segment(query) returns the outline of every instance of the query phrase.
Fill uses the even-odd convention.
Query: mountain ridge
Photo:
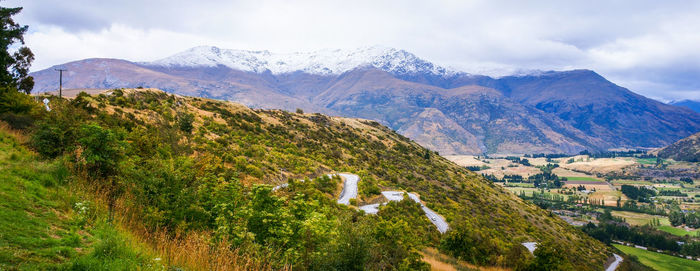
[[[575,153],[583,150],[596,151],[619,147],[659,147],[667,145],[700,130],[700,114],[684,108],[660,103],[618,86],[591,70],[584,70],[536,72],[496,78],[446,70],[402,50],[383,47],[368,47],[355,50],[326,50],[325,58],[309,61],[313,53],[296,55],[296,60],[267,69],[272,57],[264,61],[243,58],[257,66],[248,67],[248,71],[229,67],[220,58],[230,52],[213,47],[197,47],[182,53],[218,50],[219,58],[207,59],[208,53],[192,61],[203,65],[175,65],[176,61],[137,62],[109,59],[90,59],[64,64],[64,86],[68,88],[107,88],[152,87],[179,94],[235,101],[254,108],[278,108],[292,111],[296,109],[333,115],[373,119],[398,131],[405,132],[420,143],[444,154],[476,154]],[[33,73],[36,92],[53,90],[58,83],[54,70],[47,69]],[[363,57],[347,62],[352,52],[361,52]],[[265,51],[243,51],[255,55],[273,55]],[[441,125],[428,124],[428,119]],[[421,115],[426,110],[433,113]]]
[[[224,49],[213,46],[198,46],[165,58],[150,62],[142,62],[138,63],[146,66],[179,67],[205,66],[210,67],[221,65],[238,70],[259,73],[270,72],[274,74],[281,74],[299,71],[314,74],[327,75],[332,74],[337,75],[361,67],[373,67],[397,74],[412,74],[428,72],[437,75],[447,76],[457,73],[419,58],[413,54],[406,51],[388,47],[378,46],[371,46],[348,50],[334,49],[326,49],[309,52],[275,53],[268,51],[259,51]]]
[[[686,100],[673,101],[669,103],[670,105],[679,106],[683,107],[688,108],[696,112],[700,113],[700,101],[696,101],[688,99],[684,99]]]

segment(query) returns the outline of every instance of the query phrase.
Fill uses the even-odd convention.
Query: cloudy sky
[[[646,96],[665,101],[690,98],[700,101],[700,1],[563,1],[463,1],[366,1],[362,0],[344,1],[229,1],[130,0],[108,1],[80,0],[39,0],[25,1],[9,0],[1,2],[3,6],[25,6],[24,11],[15,20],[31,27],[25,41],[36,55],[33,71],[70,61],[93,57],[120,58],[135,61],[156,60],[198,45],[210,45],[232,49],[269,50],[275,52],[307,51],[328,48],[350,48],[372,45],[381,45],[404,49],[435,63],[472,73],[499,75],[535,70],[562,70],[578,68],[592,69],[614,82]]]

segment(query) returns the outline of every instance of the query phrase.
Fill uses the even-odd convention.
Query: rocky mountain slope
[[[308,112],[373,119],[443,154],[511,154],[544,152],[561,153],[575,153],[585,149],[593,151],[616,147],[657,147],[667,145],[700,130],[700,114],[684,108],[668,105],[646,98],[614,84],[592,71],[545,72],[526,76],[510,76],[499,78],[469,74],[440,67],[402,50],[380,47],[369,47],[352,50],[325,50],[308,53],[275,54],[265,51],[228,50],[206,46],[194,48],[167,58],[147,63],[137,63],[112,59],[88,59],[60,65],[70,71],[64,75],[64,87],[71,88],[155,87],[174,93],[235,101],[256,108],[304,109]],[[57,77],[52,68],[34,73],[36,92],[55,90]]]

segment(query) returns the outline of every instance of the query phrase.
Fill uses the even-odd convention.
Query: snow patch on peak
[[[413,54],[406,51],[388,47],[378,46],[363,47],[349,50],[333,49],[327,49],[310,52],[299,52],[278,54],[267,51],[257,51],[222,49],[214,46],[198,46],[166,58],[143,64],[149,65],[171,67],[196,67],[200,66],[211,67],[222,65],[234,69],[259,73],[269,71],[274,74],[290,73],[299,71],[314,74],[340,74],[361,67],[374,67],[395,74],[401,75],[425,73],[444,76],[455,75],[455,71],[446,69],[419,58]]]

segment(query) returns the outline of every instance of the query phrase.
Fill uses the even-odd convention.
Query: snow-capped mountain
[[[63,78],[63,88],[111,88],[154,87],[173,93],[235,101],[256,108],[273,108],[293,111],[298,108],[305,111],[376,120],[430,148],[445,154],[472,154],[577,153],[585,148],[592,151],[623,147],[628,148],[665,146],[700,130],[700,114],[685,108],[663,104],[636,94],[616,85],[591,70],[558,71],[529,71],[496,78],[453,71],[440,67],[403,50],[376,46],[349,50],[322,50],[313,52],[277,54],[266,51],[227,50],[209,46],[197,47],[161,60],[137,63],[118,59],[88,59],[66,63],[31,74],[35,81],[34,92],[53,91],[60,85],[54,68],[61,67],[68,69]]]
[[[213,67],[221,65],[234,69],[250,72],[262,73],[268,71],[274,74],[290,73],[299,71],[311,74],[326,75],[337,75],[357,68],[371,66],[396,75],[427,74],[442,76],[455,75],[457,72],[438,66],[417,57],[413,54],[406,51],[393,48],[377,46],[357,48],[349,50],[329,49],[310,52],[274,53],[267,51],[255,51],[224,49],[212,46],[198,46],[166,58],[141,64],[152,66],[175,67]]]

